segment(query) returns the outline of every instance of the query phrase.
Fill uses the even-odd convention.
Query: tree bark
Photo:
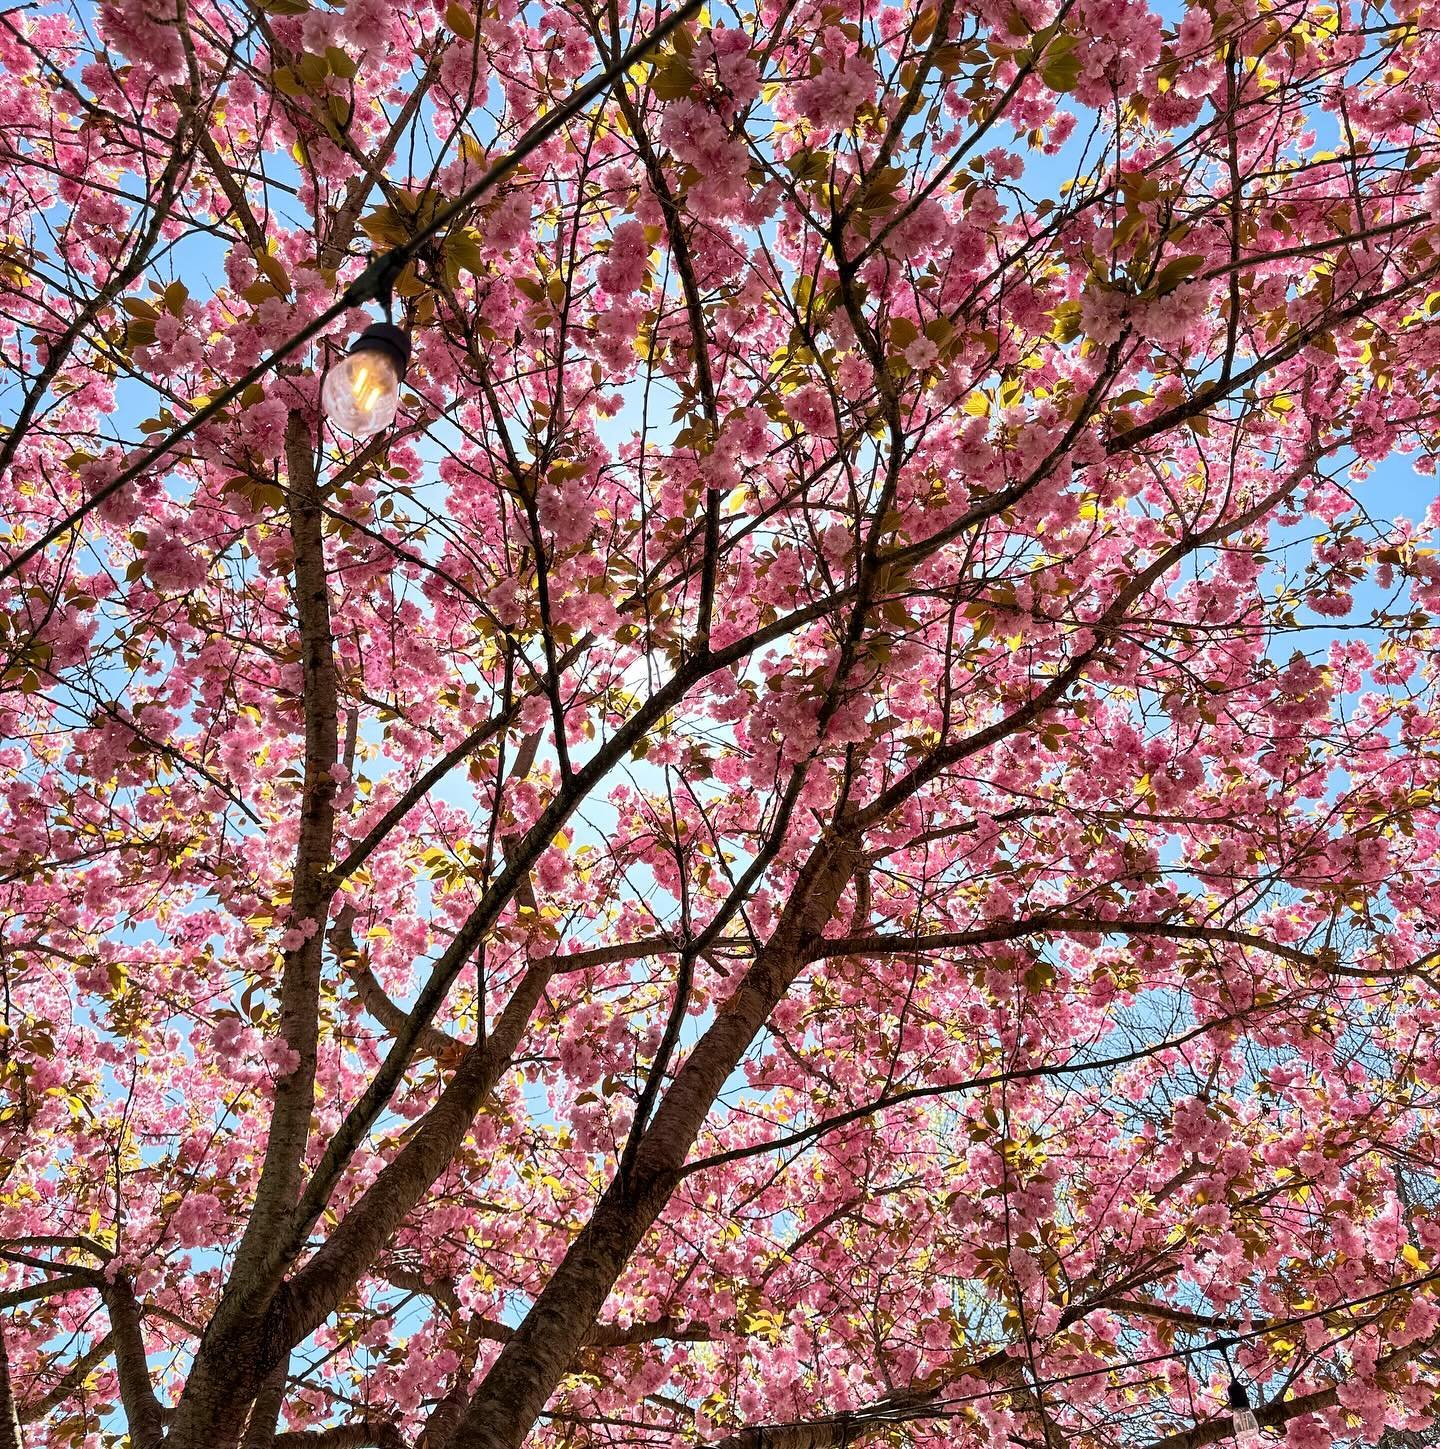
[[[3,1329],[0,1329],[0,1449],[23,1449],[20,1418],[11,1380],[7,1348]]]
[[[276,1436],[273,1441],[274,1449],[406,1449],[405,1441],[398,1428],[388,1421],[366,1420],[315,1431],[286,1433]]]
[[[129,1282],[120,1276],[101,1290],[110,1317],[121,1398],[132,1446],[136,1449],[157,1449],[164,1434],[163,1410],[154,1392],[148,1368],[139,1306]]]
[[[333,846],[335,781],[334,768],[338,760],[338,695],[323,537],[323,516],[309,425],[301,412],[290,412],[286,433],[289,510],[293,552],[293,594],[299,633],[304,721],[304,777],[289,919],[292,929],[309,930],[308,938],[285,954],[280,993],[280,1036],[297,1059],[278,1081],[256,1202],[237,1253],[236,1276],[257,1268],[266,1277],[299,1194],[300,1176],[314,1105],[314,1077],[318,1036],[318,994],[329,896],[327,875]]]
[[[241,1449],[272,1449],[280,1414],[284,1401],[288,1375],[290,1354],[286,1353],[271,1371],[254,1399],[245,1432],[241,1442]]]

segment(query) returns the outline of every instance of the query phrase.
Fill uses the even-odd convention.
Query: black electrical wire
[[[243,374],[95,492],[88,499],[0,568],[0,583],[11,578],[110,497],[147,470],[290,355],[299,350],[350,309],[387,295],[396,278],[431,238],[466,212],[478,199],[517,169],[533,152],[702,8],[704,0],[687,0],[582,87],[571,94],[563,104],[534,124],[504,156],[404,243],[375,258],[332,305]]]

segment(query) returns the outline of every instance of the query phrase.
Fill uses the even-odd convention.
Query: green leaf
[[[474,39],[476,32],[474,19],[469,10],[458,0],[452,0],[445,12],[445,24],[461,38],[467,40]]]
[[[1057,92],[1066,93],[1073,91],[1078,83],[1081,67],[1079,58],[1071,55],[1046,63],[1041,72],[1042,79],[1049,88]]]
[[[920,334],[916,323],[909,318],[898,317],[891,320],[889,332],[890,347],[893,352],[901,352],[917,339]]]
[[[362,217],[360,221],[361,227],[373,241],[392,246],[401,244],[408,239],[409,232],[404,220],[389,206],[378,208]]]
[[[1076,37],[1069,35],[1061,35],[1052,39],[1046,47],[1040,62],[1041,78],[1050,89],[1059,92],[1069,92],[1074,90],[1078,82],[1081,70],[1081,61],[1076,53]]]
[[[673,100],[689,96],[696,84],[696,76],[684,60],[678,56],[670,56],[651,76],[651,88],[654,95],[660,100]]]
[[[256,252],[255,256],[257,264],[267,280],[277,293],[288,297],[290,290],[290,282],[283,264],[274,256],[266,252]]]
[[[1162,267],[1154,283],[1155,292],[1159,295],[1163,295],[1173,290],[1183,282],[1196,274],[1206,259],[1202,255],[1188,254],[1173,258]]]
[[[317,88],[324,82],[329,72],[329,66],[325,57],[307,52],[302,54],[298,62],[299,75],[303,82],[312,89]]]
[[[946,317],[936,317],[925,325],[924,333],[939,349],[943,349],[953,338],[955,331],[953,324]]]
[[[878,212],[892,209],[896,203],[896,191],[907,174],[900,166],[887,166],[876,171],[867,181],[858,211]]]
[[[1116,250],[1121,250],[1130,242],[1142,234],[1149,225],[1149,219],[1143,211],[1129,211],[1115,231],[1113,244]]]
[[[1072,300],[1060,303],[1050,312],[1055,323],[1051,334],[1057,342],[1064,344],[1075,340],[1081,333],[1081,302]]]
[[[447,278],[452,286],[456,284],[462,271],[479,276],[484,268],[477,232],[469,229],[448,235],[442,247]]]
[[[822,182],[828,177],[833,157],[829,151],[804,148],[795,152],[785,160],[786,167],[799,182]]]

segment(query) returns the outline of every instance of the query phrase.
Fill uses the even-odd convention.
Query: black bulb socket
[[[396,367],[398,378],[403,382],[411,355],[411,342],[408,332],[391,322],[377,322],[368,325],[349,349],[350,355],[364,350],[382,352],[391,358]]]
[[[1244,1385],[1236,1379],[1231,1379],[1228,1388],[1228,1405],[1233,1410],[1246,1410],[1252,1407]]]

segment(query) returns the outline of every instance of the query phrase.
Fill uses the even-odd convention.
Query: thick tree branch
[[[633,1171],[615,1176],[590,1218],[473,1397],[452,1441],[469,1449],[517,1449],[586,1339],[611,1288],[644,1234],[664,1206],[709,1109],[743,1053],[801,969],[806,939],[822,931],[860,857],[851,840],[829,835],[817,845],[799,874],[791,897],[775,931],[685,1061],[661,1101],[652,1124],[636,1151]]]
[[[320,1248],[286,1286],[276,1310],[275,1333],[289,1345],[297,1342],[321,1323],[385,1245],[414,1205],[450,1162],[461,1145],[479,1107],[508,1063],[552,974],[544,958],[531,964],[487,1038],[468,1048],[439,1099],[403,1147],[349,1211]]]
[[[333,889],[326,878],[333,844],[339,709],[321,503],[309,424],[303,412],[291,410],[286,424],[285,451],[289,482],[287,497],[293,553],[293,600],[298,624],[304,725],[304,776],[299,833],[293,870],[289,925],[304,936],[301,944],[285,952],[281,977],[279,1036],[294,1058],[278,1078],[265,1154],[251,1214],[237,1252],[233,1276],[243,1282],[249,1277],[269,1278],[275,1244],[298,1196],[301,1166],[310,1131],[318,1037],[318,1000],[325,922]]]
[[[0,1293],[0,1308],[9,1308],[67,1293],[78,1291],[96,1286],[96,1277],[92,1272],[83,1270],[70,1274],[66,1274]]]
[[[273,1449],[277,1426],[285,1397],[291,1356],[287,1352],[279,1360],[262,1383],[254,1399],[239,1449]]]
[[[406,1443],[397,1426],[388,1421],[370,1419],[318,1430],[277,1434],[272,1441],[273,1449],[407,1449]]]
[[[1016,921],[1003,921],[972,930],[909,935],[889,934],[827,938],[811,947],[811,960],[848,956],[922,953],[959,950],[1050,933],[1116,935],[1202,941],[1237,945],[1257,949],[1313,970],[1327,969],[1324,957],[1251,932],[1179,922],[1126,921],[1059,913],[1039,915]]]
[[[120,1391],[130,1437],[135,1449],[157,1449],[164,1435],[164,1411],[155,1395],[147,1361],[139,1305],[127,1279],[117,1275],[113,1282],[107,1282],[101,1291],[110,1318]]]
[[[0,1449],[23,1449],[20,1415],[12,1384],[9,1357],[3,1325],[0,1325]]]
[[[361,1003],[369,1014],[393,1035],[403,1029],[408,1014],[390,998],[362,957],[354,939],[353,928],[357,913],[355,906],[347,901],[339,910],[329,933],[329,944],[334,955],[356,987]],[[460,1040],[432,1026],[425,1029],[418,1041],[417,1050],[436,1059],[447,1059],[464,1048]]]
[[[626,1325],[596,1324],[589,1331],[582,1346],[587,1349],[611,1349],[659,1341],[686,1342],[711,1342],[716,1335],[712,1326],[706,1323],[683,1320],[667,1316],[657,1320]],[[478,1336],[495,1342],[508,1343],[514,1338],[516,1331],[514,1327],[489,1319],[470,1319],[470,1327]]]

